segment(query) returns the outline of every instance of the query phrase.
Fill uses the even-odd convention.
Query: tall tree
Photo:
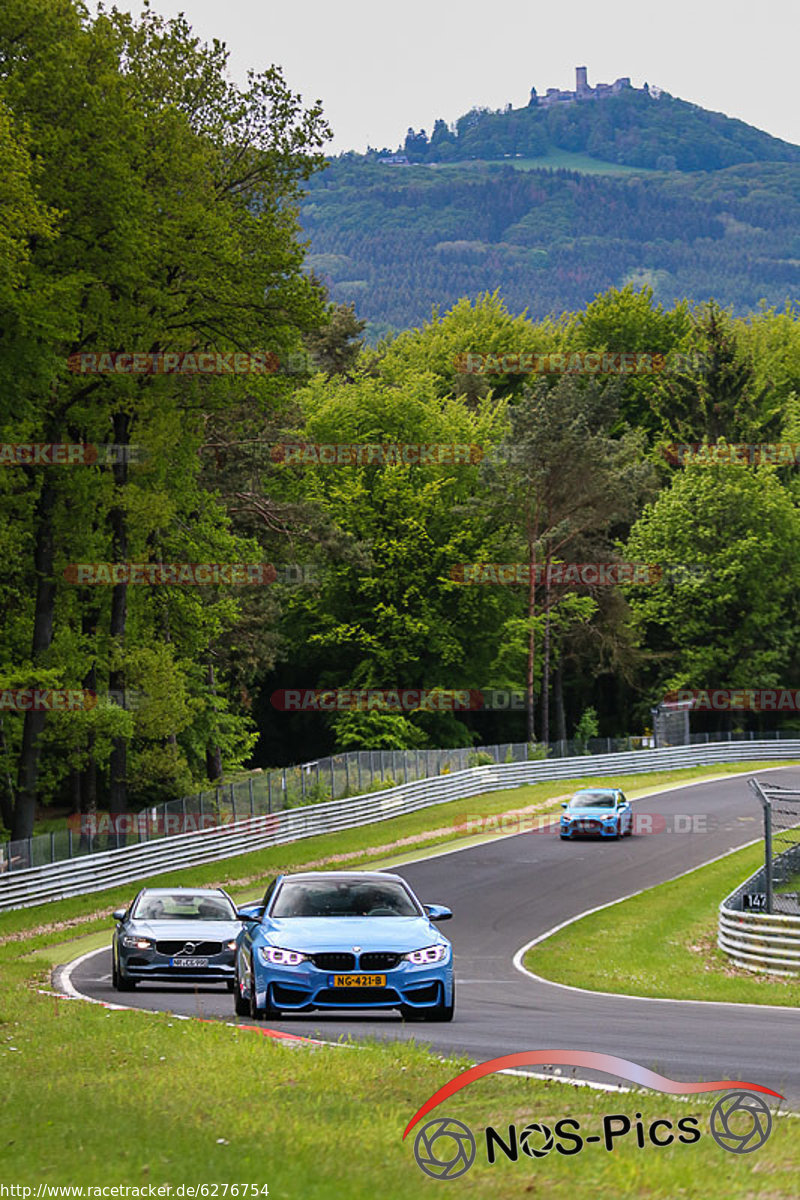
[[[176,352],[299,349],[301,331],[319,322],[320,306],[316,289],[303,277],[296,211],[300,186],[323,161],[317,150],[327,133],[318,105],[304,111],[276,68],[249,77],[244,90],[228,82],[224,47],[202,45],[181,17],[167,22],[147,10],[139,22],[115,10],[90,18],[82,7],[62,0],[10,0],[0,15],[0,97],[19,121],[24,122],[43,168],[36,182],[40,203],[57,211],[57,238],[30,237],[28,280],[43,280],[61,306],[19,350],[31,358],[30,383],[18,409],[33,440],[129,441],[159,421],[156,412],[184,416],[186,445],[197,439],[201,411],[240,403],[245,384],[240,380],[70,373],[73,356],[100,351]],[[122,463],[115,466],[113,485],[85,493],[69,474],[41,473],[32,489],[34,603],[31,670],[40,672],[52,659],[62,585],[57,582],[55,532],[64,506],[71,505],[72,547],[80,559],[80,537],[118,558],[144,546],[161,521],[141,503]],[[27,713],[21,742],[13,835],[26,838],[32,830],[44,713]],[[112,595],[107,635],[115,646],[111,682],[122,686],[130,610],[124,583]],[[126,734],[115,734],[113,799],[117,808],[126,804]],[[198,468],[184,459],[185,471],[175,472],[172,487],[183,488]],[[268,404],[270,383],[254,381],[246,390]],[[62,662],[63,673],[74,673],[76,664]],[[134,513],[145,520],[133,529]]]
[[[780,403],[771,402],[769,382],[759,382],[746,344],[742,346],[732,317],[711,300],[695,316],[693,332],[684,345],[689,362],[685,368],[663,374],[652,396],[652,407],[664,434],[674,441],[684,443],[707,441],[749,442],[766,440],[779,432],[781,421]]]
[[[643,459],[643,436],[629,429],[619,438],[609,434],[617,419],[618,396],[609,388],[563,375],[554,387],[543,381],[527,391],[523,400],[509,409],[510,432],[499,453],[509,461],[501,467],[490,462],[484,471],[492,505],[507,528],[511,542],[523,548],[529,571],[526,612],[528,642],[525,678],[528,740],[535,741],[534,692],[536,673],[536,635],[539,613],[546,612],[550,589],[546,586],[544,604],[538,575],[546,581],[554,564],[563,560],[572,547],[632,521],[639,500],[651,484],[652,470]],[[549,738],[549,717],[545,719],[541,739]],[[549,688],[549,677],[543,680],[543,696]]]
[[[771,467],[750,468],[743,464],[691,463],[673,479],[635,524],[626,545],[626,554],[668,567],[659,585],[631,589],[630,601],[635,629],[650,660],[649,677],[651,701],[676,688],[754,688],[789,685],[797,674],[797,618],[800,552],[800,524],[797,507]]]

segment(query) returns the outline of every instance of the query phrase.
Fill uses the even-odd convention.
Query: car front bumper
[[[146,981],[179,983],[208,982],[223,982],[232,981],[235,977],[234,951],[229,951],[209,957],[207,966],[200,967],[181,967],[171,965],[171,956],[152,951],[144,951],[136,949],[126,950],[121,948],[119,952],[119,964],[124,977],[133,981]]]
[[[385,987],[335,987],[332,982],[334,973],[305,963],[296,968],[256,965],[255,991],[258,1007],[266,1007],[268,993],[273,1006],[286,1011],[316,1009],[328,1010],[377,1009],[392,1009],[402,1005],[422,1011],[453,1002],[453,968],[452,961],[434,966],[408,964],[382,972],[386,980]],[[350,972],[357,976],[367,972]]]
[[[617,820],[610,822],[599,822],[592,819],[578,819],[567,823],[562,821],[560,825],[560,833],[562,837],[574,837],[579,836],[592,837],[607,837],[612,838],[616,837],[618,824]]]

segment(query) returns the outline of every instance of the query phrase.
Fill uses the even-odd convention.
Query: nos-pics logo
[[[692,1094],[710,1091],[725,1091],[710,1113],[709,1128],[712,1137],[723,1150],[735,1154],[749,1154],[763,1147],[772,1130],[772,1114],[763,1094],[783,1099],[781,1094],[759,1085],[735,1081],[688,1083],[671,1080],[629,1061],[605,1054],[570,1051],[535,1051],[503,1056],[468,1069],[440,1089],[419,1109],[406,1128],[404,1139],[426,1114],[456,1092],[484,1075],[524,1065],[557,1064],[579,1066],[615,1075],[639,1085],[651,1087],[668,1094]],[[645,1120],[638,1111],[632,1116],[625,1113],[604,1114],[599,1129],[585,1130],[577,1119],[564,1117],[550,1125],[532,1122],[521,1127],[513,1124],[500,1129],[488,1125],[482,1132],[483,1153],[489,1166],[501,1160],[542,1159],[552,1152],[572,1157],[594,1144],[610,1153],[624,1140],[642,1149],[682,1143],[688,1145],[698,1142],[703,1135],[699,1115]],[[472,1166],[478,1154],[479,1142],[470,1127],[454,1117],[440,1115],[426,1122],[417,1132],[413,1146],[415,1158],[422,1171],[434,1179],[449,1180],[463,1176]]]

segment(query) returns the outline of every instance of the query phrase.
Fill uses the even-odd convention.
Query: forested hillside
[[[355,304],[358,314],[368,321],[371,340],[392,329],[402,329],[429,318],[434,305],[444,310],[463,296],[499,289],[513,310],[526,309],[536,318],[583,306],[599,292],[629,283],[651,285],[657,300],[668,304],[683,296],[698,302],[711,295],[740,314],[756,308],[761,300],[779,306],[796,294],[800,280],[800,165],[759,163],[691,174],[674,172],[627,178],[545,170],[515,170],[510,166],[461,167],[389,166],[341,158],[313,179],[301,218],[311,244],[307,263],[326,283],[334,300]]]
[[[534,102],[528,107],[494,112],[476,107],[459,118],[451,130],[441,118],[435,122],[430,140],[425,132],[410,129],[402,149],[412,162],[447,162],[508,157],[536,158],[555,148],[583,152],[608,162],[661,170],[709,171],[749,162],[800,163],[800,148],[719,112],[711,112],[662,92],[657,97],[630,87],[616,95],[545,107]]]
[[[28,837],[44,807],[121,812],[180,796],[245,767],[302,761],[335,749],[469,746],[500,741],[547,742],[598,726],[601,736],[643,732],[654,704],[673,688],[790,688],[800,668],[800,493],[796,455],[679,456],[670,443],[800,443],[800,318],[783,298],[794,293],[800,259],[798,165],[747,163],[714,172],[627,179],[466,167],[390,167],[345,160],[323,170],[328,130],[319,107],[306,108],[273,68],[241,90],[229,81],[224,47],[197,42],[185,22],[17,0],[0,9],[0,141],[5,169],[0,238],[0,818],[15,839]],[[297,707],[285,700],[306,690],[523,696],[522,706]],[[737,712],[707,720],[753,728],[799,720],[796,715]],[[365,319],[411,327],[371,348],[361,343]],[[645,585],[610,579],[606,567],[631,561],[653,566]],[[598,582],[550,573],[563,564],[606,564]],[[511,564],[509,572],[473,579],[480,563]],[[648,369],[621,370],[622,353]]]

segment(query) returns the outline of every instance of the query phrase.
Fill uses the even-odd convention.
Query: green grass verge
[[[320,1200],[337,1197],[402,1200],[441,1194],[442,1183],[423,1177],[401,1132],[412,1115],[428,1096],[466,1065],[465,1060],[443,1059],[418,1044],[372,1044],[357,1048],[277,1044],[257,1032],[133,1011],[113,1011],[48,995],[49,961],[77,933],[91,933],[98,944],[108,927],[107,910],[131,894],[132,887],[3,915],[0,930],[0,1054],[4,1100],[0,1122],[0,1183],[90,1185],[267,1184],[272,1197]],[[481,1149],[472,1170],[457,1183],[459,1194],[519,1198],[542,1192],[554,1198],[624,1196],[658,1199],[701,1195],[708,1200],[748,1200],[757,1195],[782,1200],[796,1195],[796,1164],[800,1155],[800,1127],[796,1120],[777,1120],[768,1145],[752,1156],[733,1156],[718,1148],[708,1135],[709,1102],[649,1094],[620,1096],[539,1081],[495,1076],[481,1080],[443,1105],[442,1112],[466,1122],[478,1134],[488,1124],[502,1127],[574,1117],[584,1132],[601,1132],[605,1114],[641,1112],[645,1121],[701,1114],[699,1143],[639,1149],[631,1136],[610,1154],[596,1144],[569,1158],[558,1154],[489,1166]],[[535,804],[553,807],[555,797],[575,785],[561,781],[451,804],[365,828],[282,846],[169,876],[171,882],[241,881],[237,887],[255,889],[243,880],[348,851],[358,852],[358,862],[387,862],[387,845],[448,825],[444,842],[459,836],[452,828],[465,818]],[[614,781],[640,794],[697,777],[749,769],[741,765],[718,773],[705,768]]]
[[[800,1006],[800,980],[757,974],[735,967],[717,945],[717,912],[720,901],[763,863],[762,843],[745,848],[674,881],[659,885],[620,903],[583,918],[526,952],[524,966],[546,979],[594,990],[656,997]]]
[[[369,1045],[361,1048],[286,1046],[251,1031],[130,1011],[112,1011],[33,992],[28,968],[4,956],[0,1049],[4,1102],[0,1120],[1,1182],[98,1185],[267,1184],[270,1197],[288,1200],[374,1199],[407,1200],[442,1194],[443,1184],[424,1177],[413,1159],[412,1139],[401,1141],[405,1125],[424,1100],[467,1064],[465,1060],[444,1060],[416,1044]],[[643,1113],[645,1121],[699,1114],[702,1137],[696,1144],[638,1148],[632,1135],[611,1154],[593,1144],[571,1158],[559,1155],[488,1165],[482,1149],[471,1171],[457,1184],[459,1195],[521,1198],[544,1193],[555,1198],[623,1196],[670,1200],[680,1196],[702,1196],[707,1200],[743,1200],[768,1194],[772,1200],[796,1195],[796,1166],[800,1152],[800,1125],[792,1119],[777,1119],[770,1142],[759,1153],[738,1158],[719,1149],[708,1134],[708,1103],[653,1094],[613,1095],[532,1080],[495,1076],[479,1081],[443,1105],[440,1112],[466,1122],[477,1135],[490,1123],[499,1129],[572,1116],[585,1132],[601,1132],[603,1115]]]

